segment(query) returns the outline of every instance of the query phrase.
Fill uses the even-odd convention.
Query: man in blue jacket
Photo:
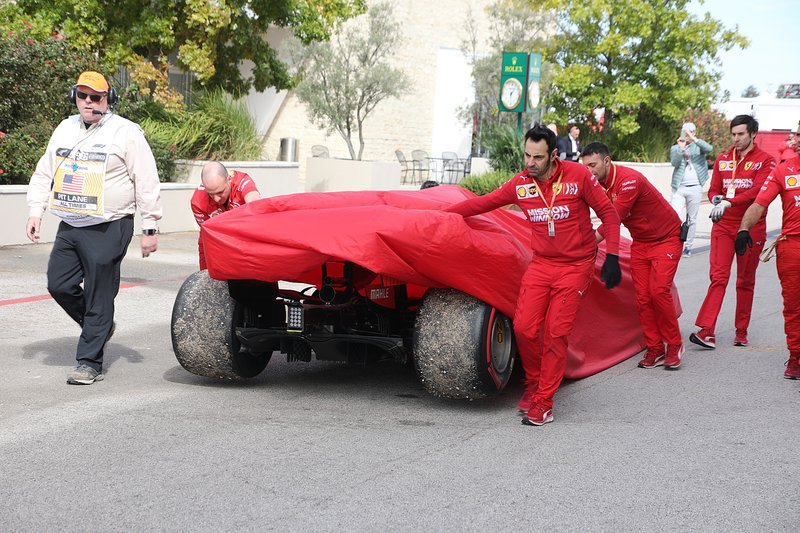
[[[682,221],[687,219],[688,213],[689,231],[684,245],[683,256],[690,256],[696,228],[696,221],[702,195],[703,186],[708,179],[708,165],[706,157],[713,149],[712,145],[703,140],[696,137],[696,128],[693,123],[688,122],[683,125],[681,134],[676,143],[670,150],[670,159],[674,168],[671,183],[672,193],[671,204]]]

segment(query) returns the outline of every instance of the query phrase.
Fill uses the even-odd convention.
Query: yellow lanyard
[[[539,195],[547,209],[548,223],[548,234],[551,238],[555,236],[554,218],[553,213],[553,208],[557,194],[561,192],[561,183],[563,176],[563,169],[559,174],[557,181],[552,187],[553,192],[549,205],[547,202],[542,191],[539,186],[536,178],[533,179],[534,185]]]
[[[736,150],[734,147],[733,154],[733,167],[732,176],[730,180],[727,188],[726,197],[728,199],[734,198],[736,189],[735,182],[736,172],[738,165],[741,161],[741,158],[737,163],[736,154]]]
[[[612,197],[611,190],[612,189],[616,179],[616,166],[612,164],[613,172],[611,181],[605,189],[606,194],[609,199]]]

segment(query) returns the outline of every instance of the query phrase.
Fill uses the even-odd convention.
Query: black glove
[[[621,273],[618,256],[613,254],[607,254],[601,270],[600,279],[605,282],[605,286],[607,289],[611,289],[617,286],[621,281]]]
[[[752,248],[753,243],[752,239],[748,230],[740,230],[737,234],[734,247],[737,255],[741,256],[745,254],[748,248]]]

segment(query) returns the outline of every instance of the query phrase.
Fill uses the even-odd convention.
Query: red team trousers
[[[791,354],[800,353],[800,235],[787,235],[785,240],[779,240],[777,247],[777,271],[781,284],[784,307],[783,311],[787,346]]]
[[[756,271],[766,238],[766,222],[763,218],[750,230],[753,246],[742,256],[736,255],[734,246],[740,220],[735,220],[736,224],[715,223],[712,228],[710,252],[710,284],[706,296],[695,321],[697,326],[714,332],[730,275],[731,266],[735,256],[737,263],[735,328],[739,330],[747,330],[750,321],[754,291]]]
[[[532,401],[551,409],[553,402],[553,397],[563,378],[566,364],[567,338],[572,330],[579,305],[590,284],[595,262],[593,258],[579,262],[567,263],[554,262],[535,256],[523,276],[517,301],[518,305],[513,321],[515,334],[528,386],[537,388]]]
[[[682,338],[675,310],[675,305],[672,294],[672,285],[679,263],[683,246],[677,235],[657,242],[642,242],[634,240],[631,247],[631,275],[634,286],[638,310],[645,341],[648,347],[663,350],[663,342],[673,345],[682,345]]]

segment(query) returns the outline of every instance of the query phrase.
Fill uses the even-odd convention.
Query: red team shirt
[[[596,251],[596,239],[589,212],[591,206],[604,223],[609,224],[606,244],[608,253],[619,255],[619,227],[617,214],[601,186],[588,169],[581,164],[557,160],[553,174],[541,188],[544,199],[540,197],[534,184],[534,178],[528,177],[527,170],[518,174],[494,191],[486,195],[461,202],[446,209],[466,217],[481,213],[510,204],[518,205],[531,223],[531,242],[533,255],[557,262],[566,263],[588,259],[594,256]],[[548,235],[548,206],[552,202],[555,236]],[[555,191],[560,176],[560,193]]]
[[[197,223],[200,224],[212,217],[241,206],[245,204],[245,196],[251,192],[258,190],[252,179],[248,174],[235,170],[228,173],[231,179],[230,185],[231,191],[228,200],[224,206],[221,206],[212,200],[205,191],[204,187],[200,185],[191,198],[191,207]]]
[[[627,167],[612,164],[605,183],[606,193],[617,212],[621,221],[628,229],[634,241],[645,242],[657,242],[669,237],[679,237],[681,222],[676,212],[657,189],[642,174],[635,170]],[[597,231],[605,238],[605,228],[602,224]]]
[[[226,203],[221,206],[212,200],[206,192],[204,186],[200,185],[191,198],[191,208],[197,223],[200,225],[207,220],[222,213],[244,205],[246,195],[253,191],[259,191],[249,174],[234,170],[229,172],[230,180],[230,194]],[[202,271],[207,268],[202,241],[199,236],[198,241],[199,264]]]
[[[734,179],[735,193],[733,198],[725,198],[732,204],[718,224],[735,224],[738,231],[738,225],[747,209],[754,201],[766,178],[775,167],[775,158],[755,145],[743,158],[735,148],[721,154],[717,158],[714,165],[713,173],[708,193],[709,200],[716,195],[726,195],[730,181]]]
[[[754,202],[766,208],[779,194],[781,197],[783,210],[782,235],[800,235],[800,155],[794,158],[786,161],[775,168],[770,174],[764,183]]]

